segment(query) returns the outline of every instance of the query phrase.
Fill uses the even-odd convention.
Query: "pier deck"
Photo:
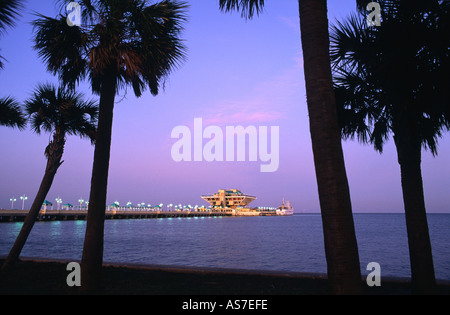
[[[158,211],[144,210],[140,211],[130,210],[105,210],[105,219],[109,220],[114,219],[144,219],[167,218],[202,217],[227,216],[231,216],[231,213],[214,211]],[[37,218],[37,221],[59,221],[82,220],[86,220],[87,214],[87,210],[41,210]],[[29,210],[0,210],[0,222],[23,222]]]

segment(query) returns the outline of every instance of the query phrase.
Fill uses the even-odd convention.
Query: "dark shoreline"
[[[118,295],[224,295],[266,296],[279,295],[329,295],[328,281],[326,275],[321,274],[290,272],[272,272],[262,271],[188,267],[123,264],[105,263],[102,273],[102,287],[91,294]],[[66,279],[70,272],[65,269],[70,261],[64,260],[33,258],[22,258],[17,264],[12,271],[2,276],[0,283],[0,295],[75,295],[82,294],[76,287],[72,288],[67,286]],[[368,287],[364,278],[362,282],[366,295],[411,295],[410,279],[385,277],[381,279],[381,287]],[[438,289],[437,294],[450,295],[450,281],[438,281]],[[1,257],[1,265],[5,257]]]

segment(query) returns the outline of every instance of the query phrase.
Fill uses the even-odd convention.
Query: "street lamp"
[[[14,198],[10,198],[11,205],[11,209],[13,209],[13,205],[16,200],[17,202],[17,199],[13,197]]]
[[[25,195],[21,196],[20,198],[22,201],[22,210],[24,210],[24,203],[26,199],[27,201],[28,197]]]
[[[86,203],[86,207],[88,211],[89,201],[84,202]]]
[[[80,210],[82,210],[82,204],[84,201],[81,197],[78,201],[80,204]]]
[[[62,203],[62,199],[59,197],[54,200],[57,202],[57,210],[60,210],[60,204]]]

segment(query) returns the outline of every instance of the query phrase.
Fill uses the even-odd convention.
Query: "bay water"
[[[105,221],[104,262],[133,263],[155,265],[185,266],[301,272],[326,273],[326,263],[324,249],[321,218],[320,214],[296,214],[292,216],[280,217],[224,217],[111,220]],[[381,264],[381,276],[410,277],[410,268],[405,219],[403,214],[354,214],[362,274],[368,274],[366,267],[371,261]],[[41,257],[74,260],[81,260],[86,221],[54,221],[36,223],[22,252],[22,257]],[[428,214],[428,220],[436,275],[437,279],[450,280],[450,214]],[[0,255],[6,256],[20,230],[22,223],[0,223]]]

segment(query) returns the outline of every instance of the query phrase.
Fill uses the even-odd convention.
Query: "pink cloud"
[[[205,109],[201,115],[205,125],[225,125],[273,123],[280,120],[288,118],[287,114],[290,110],[292,95],[303,89],[302,72],[303,61],[302,57],[295,57],[293,66],[281,72],[270,80],[257,84],[245,99],[235,100],[225,100],[215,104]]]
[[[260,110],[254,110],[258,107],[253,105],[249,104],[244,108],[238,104],[234,104],[226,107],[221,107],[222,111],[215,113],[206,113],[204,120],[204,125],[216,125],[220,126],[229,125],[235,125],[242,124],[246,125],[251,124],[272,123],[278,120],[285,118],[285,113],[280,111]],[[236,111],[235,108],[240,106],[240,110]]]

